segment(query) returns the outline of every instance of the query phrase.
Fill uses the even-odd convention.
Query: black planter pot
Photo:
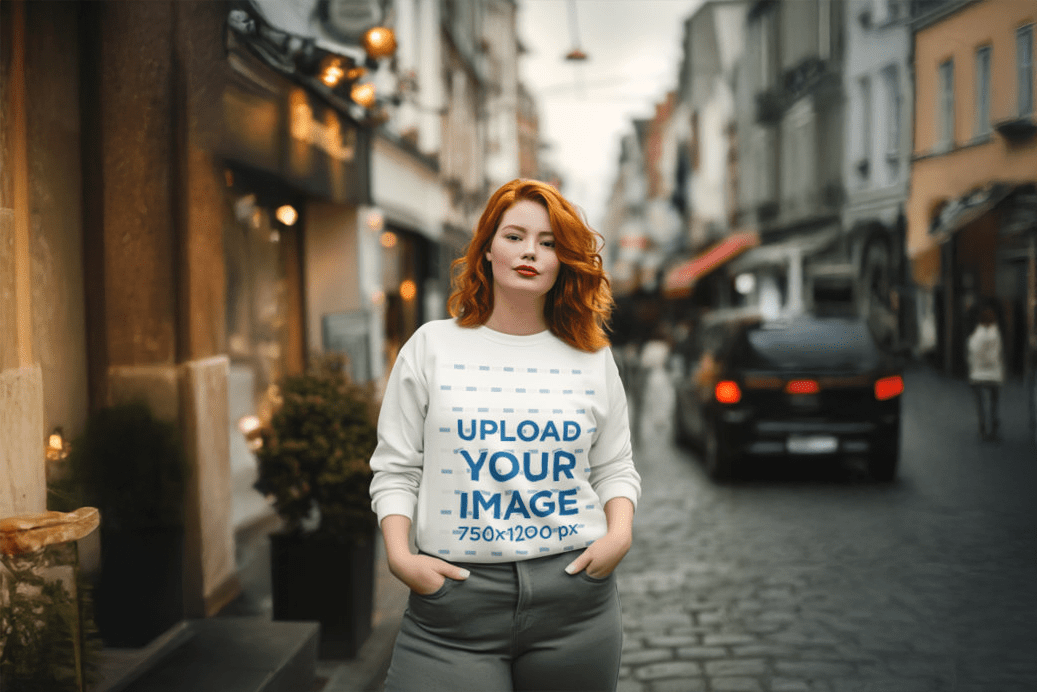
[[[95,620],[102,639],[108,647],[143,647],[184,618],[183,575],[184,531],[182,527],[129,531],[114,530],[101,526],[101,573],[95,592]]]
[[[320,658],[343,659],[353,658],[371,631],[374,584],[374,537],[362,546],[347,546],[333,538],[313,535],[270,534],[273,616],[275,620],[303,620],[318,621],[321,626]]]

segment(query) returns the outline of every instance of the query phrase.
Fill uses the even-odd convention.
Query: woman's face
[[[546,207],[529,200],[519,200],[506,210],[502,216],[486,256],[491,263],[495,294],[512,293],[516,298],[525,295],[538,298],[547,294],[555,283],[560,269],[560,263],[556,254],[554,237]]]

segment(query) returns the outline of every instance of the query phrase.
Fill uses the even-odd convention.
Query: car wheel
[[[873,479],[880,482],[890,482],[894,480],[899,462],[899,438],[889,443],[881,445],[872,452],[868,462],[868,470]]]
[[[715,427],[711,424],[707,424],[704,437],[704,454],[706,469],[710,477],[717,481],[731,480],[734,476],[734,464],[731,455],[719,438]]]

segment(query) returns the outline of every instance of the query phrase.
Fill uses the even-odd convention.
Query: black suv
[[[708,472],[717,480],[734,476],[743,457],[764,457],[865,455],[873,478],[887,482],[895,477],[900,447],[900,397],[905,386],[897,359],[879,349],[865,322],[856,318],[801,316],[767,321],[753,314],[720,312],[706,317],[684,355],[689,369],[677,386],[676,431],[679,441],[699,441]]]

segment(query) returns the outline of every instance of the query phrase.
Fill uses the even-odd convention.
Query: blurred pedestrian
[[[997,324],[996,313],[989,307],[985,307],[980,312],[977,326],[968,339],[967,350],[970,384],[974,392],[977,406],[980,436],[982,440],[997,440],[999,433],[999,392],[1004,379],[1003,352],[1001,336]]]
[[[668,333],[662,324],[655,328],[652,336],[642,347],[640,365],[644,374],[641,397],[640,440],[669,440],[672,434],[675,399],[675,393],[669,369],[672,348]]]
[[[633,465],[626,397],[603,327],[613,302],[598,250],[598,238],[554,187],[535,181],[516,180],[502,186],[489,199],[465,255],[455,262],[456,286],[449,302],[453,318],[425,323],[404,346],[390,374],[380,416],[370,495],[380,522],[391,572],[412,589],[384,687],[388,692],[482,690],[614,690],[617,685],[622,641],[621,610],[613,571],[629,550],[640,478]],[[413,522],[418,553],[411,553],[409,534]]]

